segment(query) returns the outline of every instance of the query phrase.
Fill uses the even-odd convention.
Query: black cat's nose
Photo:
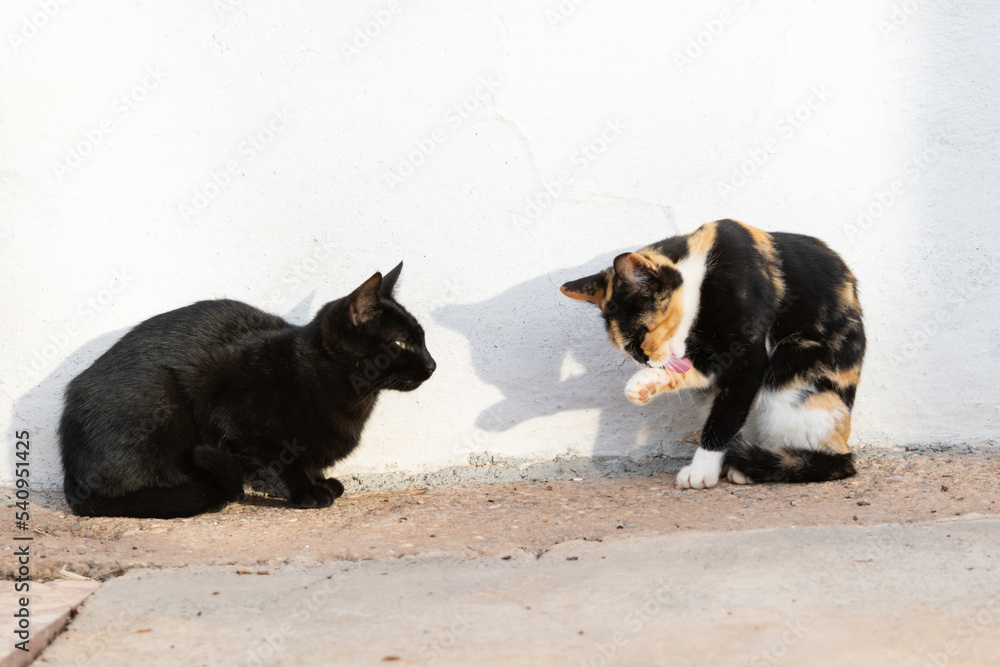
[[[437,365],[433,358],[428,355],[425,359],[424,363],[426,371],[427,371],[428,375],[433,374],[437,367]]]

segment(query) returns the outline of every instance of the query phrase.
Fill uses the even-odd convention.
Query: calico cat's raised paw
[[[292,506],[299,509],[307,509],[328,507],[332,505],[336,497],[333,490],[325,484],[321,483],[307,488],[293,496],[291,500]],[[341,486],[341,494],[343,490]]]
[[[648,403],[662,391],[674,389],[676,384],[671,374],[664,369],[650,368],[644,368],[633,375],[626,384],[625,393],[628,400],[637,405],[644,405]]]

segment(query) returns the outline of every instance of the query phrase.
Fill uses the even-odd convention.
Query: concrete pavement
[[[890,665],[897,667],[1000,665],[1000,518],[973,515],[909,525],[790,527],[732,532],[690,532],[561,542],[539,555],[522,549],[511,556],[466,557],[452,552],[352,561],[302,562],[277,568],[201,566],[158,570],[134,569],[108,582],[83,605],[82,612],[35,664],[48,666],[221,665],[363,665],[388,664],[485,665]]]

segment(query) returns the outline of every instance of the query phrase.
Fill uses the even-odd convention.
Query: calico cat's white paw
[[[644,368],[633,375],[626,384],[625,393],[629,401],[637,405],[645,405],[663,389],[672,386],[669,374],[664,369],[650,368]]]
[[[692,460],[691,464],[685,467],[677,475],[677,486],[682,489],[692,488],[697,489],[706,489],[715,486],[718,482],[721,471],[724,452],[716,452],[698,448]]]
[[[730,466],[727,476],[730,482],[741,485],[753,484],[753,481],[745,474],[731,467]]]

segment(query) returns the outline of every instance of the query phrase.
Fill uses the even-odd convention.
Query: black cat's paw
[[[293,507],[303,509],[328,507],[332,505],[336,496],[330,488],[323,484],[316,484],[292,496],[291,501]]]
[[[340,498],[344,493],[345,490],[343,485],[337,478],[324,478],[319,480],[319,484],[325,485],[333,494],[334,499]]]

